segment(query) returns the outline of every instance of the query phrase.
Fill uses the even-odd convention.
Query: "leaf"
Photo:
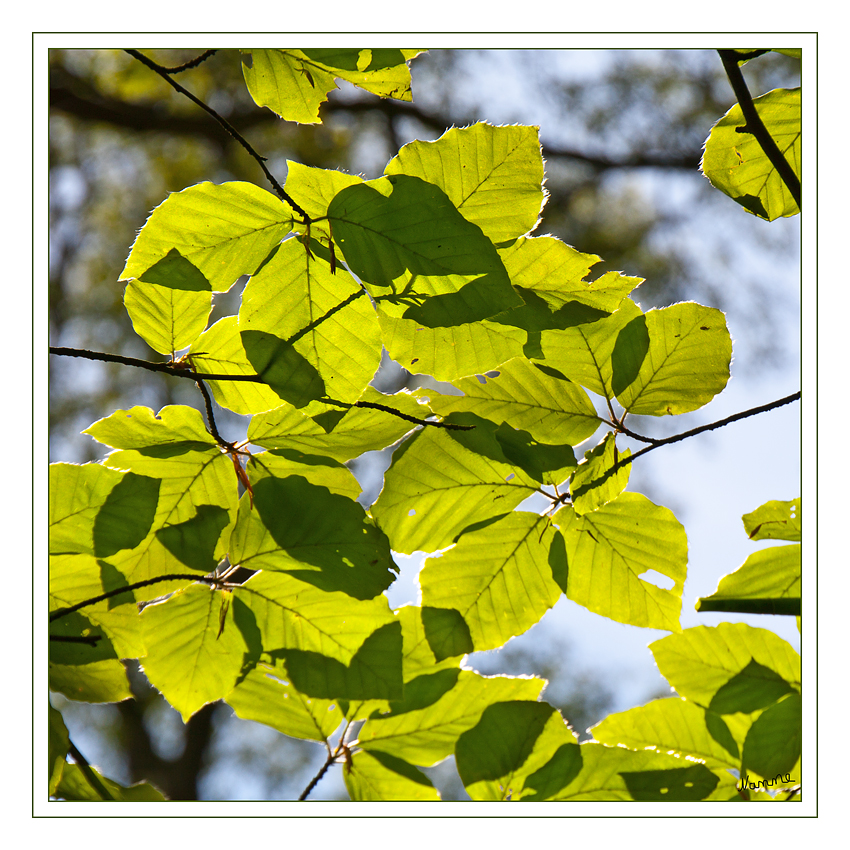
[[[566,583],[567,566],[562,547],[552,545],[557,532],[547,518],[533,513],[512,511],[491,524],[462,534],[454,547],[441,555],[427,560],[419,576],[422,595],[422,606],[457,611],[468,625],[475,652],[503,646],[510,638],[528,630],[557,602]]]
[[[710,182],[754,215],[769,221],[798,214],[800,209],[754,135],[744,129],[746,124],[740,105],[736,103],[712,129],[706,142],[700,168]],[[801,88],[776,89],[754,99],[753,103],[767,130],[799,179],[801,171]]]
[[[226,291],[241,275],[254,273],[272,249],[292,229],[293,213],[290,207],[271,193],[250,183],[232,182],[219,185],[204,182],[171,194],[151,214],[137,236],[119,280],[144,279],[148,273],[175,250],[201,273],[214,293]]]
[[[381,311],[395,317],[407,305],[403,315],[429,327],[454,326],[486,318],[523,302],[513,290],[495,246],[477,226],[465,220],[441,189],[416,177],[405,175],[392,175],[365,183],[349,186],[338,193],[327,209],[335,240],[352,272],[368,285]]]
[[[467,221],[477,225],[492,242],[497,243],[523,235],[536,227],[545,199],[543,188],[543,164],[537,127],[523,126],[494,126],[484,123],[477,123],[470,127],[450,129],[434,142],[414,141],[404,146],[385,168],[384,174],[401,174],[418,177],[440,188]]]
[[[53,795],[62,775],[66,762],[66,756],[69,750],[69,736],[61,713],[51,705],[48,705],[48,755],[49,759],[48,772],[48,794]]]
[[[318,108],[327,98],[327,93],[336,87],[334,78],[341,78],[377,95],[408,101],[412,100],[410,74],[406,62],[419,54],[420,50],[330,48],[305,50],[285,49],[255,49],[243,51],[242,69],[249,92],[258,106],[266,106],[286,120],[305,124],[320,123]]]
[[[376,801],[436,801],[440,799],[439,793],[425,774],[403,760],[379,751],[369,752],[360,750],[353,755],[350,766],[346,766],[343,773],[345,785],[353,802]]]
[[[194,371],[201,374],[255,375],[255,369],[248,359],[237,326],[238,320],[237,316],[228,316],[218,321],[198,337],[189,353]],[[214,397],[221,406],[240,414],[256,414],[277,408],[286,403],[269,386],[260,382],[230,381],[208,381]]]
[[[603,440],[593,449],[585,452],[585,456],[572,475],[570,481],[570,490],[574,511],[579,515],[593,511],[617,498],[628,484],[631,466],[627,465],[612,473],[613,468],[619,460],[630,456],[630,449],[618,454],[614,432],[608,432]]]
[[[182,291],[178,289],[148,284],[133,279],[125,287],[124,304],[131,319],[135,331],[152,349],[162,354],[171,355],[195,342],[206,327],[212,304],[212,292]]]
[[[555,312],[568,306],[578,304],[613,314],[627,295],[642,282],[641,278],[625,276],[618,272],[607,272],[592,282],[585,280],[592,266],[600,262],[600,256],[580,252],[552,236],[519,238],[510,246],[499,251],[513,285],[525,296],[528,290],[540,298],[551,311]]]
[[[574,776],[567,770],[561,782],[550,780],[548,796],[550,800],[573,801],[618,801],[675,799],[694,800],[693,787],[704,793],[708,788],[703,765],[694,765],[674,755],[646,750],[637,752],[619,747],[609,747],[593,741],[580,745],[581,771]],[[726,785],[734,795],[734,779],[726,772],[728,779]],[[693,767],[703,768],[696,776],[691,772]],[[669,796],[661,793],[665,789],[674,793]]]
[[[799,616],[801,611],[801,543],[763,549],[750,555],[738,570],[722,578],[714,594],[699,599],[696,606],[698,611],[728,611]]]
[[[744,743],[742,759],[742,771],[752,770],[757,774],[765,778],[774,778],[779,774],[790,774],[800,758],[802,743],[802,699],[799,693],[793,693],[764,711],[751,726]],[[789,784],[796,784],[789,775],[783,782]]]
[[[207,430],[199,411],[183,405],[169,405],[164,407],[155,415],[150,408],[138,406],[125,410],[117,410],[109,416],[98,420],[82,432],[110,447],[125,449],[149,449],[155,446],[173,447],[177,453],[182,450],[203,450],[218,445]]]
[[[540,345],[547,365],[556,369],[571,380],[610,400],[615,394],[612,388],[613,372],[612,357],[619,333],[634,320],[642,316],[640,308],[629,299],[624,299],[618,309],[608,317],[564,329],[542,330]]]
[[[732,344],[723,312],[687,301],[662,309],[648,311],[644,316],[635,318],[619,332],[612,356],[613,370],[612,387],[619,401],[630,413],[655,416],[686,413],[702,407],[724,388],[729,378]]]
[[[116,657],[83,664],[67,665],[49,662],[48,683],[50,690],[61,693],[69,699],[93,704],[119,702],[133,697],[124,667]]]
[[[454,327],[428,327],[418,322],[381,314],[379,318],[385,346],[391,358],[410,371],[427,374],[441,381],[453,381],[461,377],[484,373],[498,367],[510,359],[522,356],[527,334],[521,329],[489,321],[461,324]]]
[[[712,736],[706,725],[706,710],[686,700],[672,697],[652,701],[646,705],[610,715],[591,729],[594,739],[606,745],[623,745],[633,750],[652,749],[662,752],[673,752],[698,758],[710,768],[740,768],[740,761]]]
[[[403,703],[388,716],[368,719],[359,732],[359,746],[368,751],[381,751],[418,765],[431,766],[451,754],[457,739],[462,733],[476,725],[486,707],[494,703],[509,700],[535,700],[544,685],[544,680],[534,678],[484,677],[470,670],[461,670],[455,686],[427,708],[403,711]]]
[[[690,628],[652,643],[650,647],[659,670],[679,695],[720,713],[726,713],[714,697],[730,683],[745,684],[751,694],[773,688],[773,682],[777,679],[786,683],[786,689],[800,689],[800,657],[789,644],[768,630],[755,628],[743,623],[721,623],[715,627],[701,626]],[[752,712],[755,708],[732,707],[732,711]]]
[[[142,660],[144,672],[150,681],[182,716],[184,723],[204,705],[226,696],[235,685],[248,645],[233,621],[232,608],[227,611],[224,628],[220,630],[220,614],[223,591],[213,591],[209,587],[194,584],[172,594],[167,601],[149,605],[144,610],[142,618],[147,654]]]
[[[386,474],[384,487],[371,512],[379,526],[387,535],[394,551],[408,554],[418,550],[432,552],[449,545],[461,530],[472,523],[510,511],[537,489],[536,484],[522,469],[477,455],[439,429],[427,429],[413,435],[395,454],[393,462]]]
[[[577,385],[550,369],[533,364],[521,356],[510,360],[499,367],[498,374],[460,379],[454,385],[464,393],[461,397],[428,392],[430,409],[442,416],[457,411],[467,411],[497,423],[505,422],[513,428],[528,431],[535,440],[548,443],[564,443],[575,445],[590,437],[597,429],[600,421],[592,404],[584,391]]]
[[[244,291],[239,316],[239,329],[248,359],[256,370],[277,394],[297,407],[326,394],[333,399],[350,402],[356,401],[375,374],[381,359],[381,338],[377,316],[364,290],[342,269],[333,275],[325,264],[317,260],[311,262],[303,244],[294,239],[287,241],[249,282]]]
[[[800,541],[802,532],[802,519],[801,498],[788,501],[769,501],[754,511],[744,515],[742,519],[748,536],[751,540],[775,539],[793,541]]]
[[[687,540],[684,529],[669,510],[655,505],[641,494],[624,492],[611,502],[580,517],[566,506],[553,517],[564,535],[569,569],[567,597],[592,611],[617,621],[648,628],[657,628],[678,632],[682,593],[687,567]],[[673,587],[668,591],[640,577],[650,569],[673,580]]]
[[[315,484],[298,474],[291,474],[284,478],[275,477],[274,469],[252,464],[249,468],[254,495],[253,504],[243,499],[230,545],[231,561],[253,570],[259,569],[285,572],[326,591],[340,591],[360,599],[370,599],[381,593],[395,580],[397,571],[385,535],[375,527],[357,502]]]
[[[299,410],[289,405],[253,417],[248,429],[248,439],[253,443],[271,449],[291,449],[309,454],[316,453],[344,462],[367,452],[382,449],[395,443],[415,427],[413,423],[387,412],[376,409],[352,407],[342,411],[332,406],[316,402],[309,407]],[[386,396],[369,385],[358,400],[368,404],[379,404],[418,419],[428,417],[430,410],[405,391]],[[325,415],[342,413],[337,421],[325,425]]]
[[[79,764],[66,764],[60,781],[53,795],[58,799],[75,802],[99,802],[104,799],[100,792],[94,788]],[[156,787],[146,781],[129,786],[123,786],[103,776],[93,768],[89,768],[108,793],[112,801],[127,802],[164,802],[166,798]]]
[[[306,740],[327,741],[340,724],[342,717],[338,706],[331,701],[308,697],[297,690],[288,679],[285,666],[261,663],[247,673],[227,696],[226,701],[240,718],[264,724],[288,736]]]
[[[476,726],[462,734],[456,743],[456,761],[459,774],[473,800],[518,801],[537,790],[531,783],[531,777],[546,766],[558,751],[561,764],[569,760],[577,767],[580,763],[580,752],[575,736],[556,709],[545,703],[529,701],[506,701],[491,705],[486,708]],[[568,759],[563,747],[575,747],[574,751],[568,751],[572,759]]]

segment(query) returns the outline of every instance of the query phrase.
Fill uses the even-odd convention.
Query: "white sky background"
[[[690,555],[689,572],[683,604],[682,627],[739,619],[773,630],[799,648],[798,634],[792,618],[742,617],[731,615],[697,615],[693,608],[696,598],[713,592],[720,577],[737,568],[750,553],[764,544],[754,545],[747,540],[739,517],[771,498],[790,499],[800,494],[800,404],[795,404],[673,446],[660,448],[641,461],[652,468],[652,484],[662,496],[657,501],[672,508],[688,531]],[[596,667],[600,676],[619,676],[624,709],[635,704],[661,683],[646,644],[666,634],[624,626],[593,615],[566,599],[544,618],[543,626],[565,632],[581,649],[581,663]],[[783,396],[799,388],[799,381],[787,367],[758,381],[756,376],[734,377],[727,390],[693,420],[680,417],[683,430]],[[808,320],[813,321],[814,233],[809,232],[804,243],[810,251],[804,255]],[[805,465],[806,495],[814,497],[814,425],[809,407]],[[729,311],[728,322],[736,343],[735,358],[743,358],[741,331],[748,318]],[[638,36],[597,36],[583,38],[584,45],[597,39],[600,46],[633,45]],[[778,288],[793,300],[797,293],[796,269],[776,278]],[[45,357],[39,353],[35,361],[36,397],[40,386],[46,387]],[[45,326],[39,328],[37,319],[35,343],[38,351],[46,349]],[[814,390],[814,362],[805,363],[807,390]],[[815,342],[811,323],[807,328],[807,356],[811,358]],[[36,491],[36,522],[45,497],[39,485]],[[807,533],[813,518],[814,499],[807,501]],[[36,424],[35,444],[47,445],[40,435],[45,426]],[[399,43],[398,37],[373,38],[373,43]],[[433,44],[448,37],[435,38],[426,35],[417,42]],[[700,46],[714,46],[716,38],[702,36]],[[631,489],[640,490],[638,471],[634,471]],[[172,41],[182,47],[192,42],[180,35]],[[523,118],[530,123],[542,123],[539,113]],[[34,453],[35,468],[39,476],[42,459]],[[788,338],[789,347],[795,343],[792,320]],[[45,305],[36,297],[36,317]],[[765,225],[774,228],[789,225],[784,221]],[[526,101],[529,114],[536,110],[534,102]],[[209,37],[201,37],[197,42],[206,48]],[[806,198],[815,201],[814,185]],[[506,84],[499,87],[499,92],[510,93]],[[512,37],[503,35],[500,40],[507,44]],[[263,39],[250,39],[260,47]],[[36,582],[36,598],[42,590]],[[43,700],[38,687],[35,698]],[[805,563],[813,567],[807,554]]]

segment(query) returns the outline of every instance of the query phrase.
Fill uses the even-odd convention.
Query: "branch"
[[[311,219],[307,213],[290,197],[265,165],[265,158],[260,156],[236,129],[225,119],[214,110],[170,77],[170,71],[164,68],[137,51],[128,49],[126,52],[158,74],[176,90],[188,98],[214,118],[258,163],[277,194],[280,198],[291,206],[302,218],[304,223],[309,223]]]
[[[698,427],[671,437],[655,440],[635,434],[627,429],[621,427],[622,432],[634,438],[651,444],[637,452],[617,462],[611,469],[611,474],[631,463],[639,457],[661,446],[678,442],[708,431],[714,430],[725,426],[733,422],[775,409],[801,399],[801,391],[797,392],[776,401],[735,414],[719,421]]]
[[[337,753],[329,753],[329,754],[325,762],[317,774],[310,782],[301,794],[298,799],[299,802],[304,801],[322,778],[330,767],[334,762],[337,756]]]
[[[69,739],[69,753],[77,764],[89,783],[92,787],[104,801],[115,801],[115,799],[103,784],[98,776],[73,743]]]
[[[203,381],[243,381],[259,383],[266,383],[260,375],[234,375],[209,373],[198,373],[188,369],[175,369],[171,362],[159,363],[123,356],[85,350],[51,346],[48,351],[54,355],[77,357],[98,361],[111,362],[137,367],[182,378],[190,379],[199,384]],[[437,427],[452,430],[469,430],[474,427],[416,418],[388,406],[376,403],[361,401],[346,403],[322,397],[321,402],[335,406],[349,408],[353,407],[377,409],[402,419],[419,425]],[[212,431],[219,444],[226,448],[233,446],[223,441]],[[211,410],[208,406],[208,417]]]
[[[55,610],[49,617],[49,622],[54,622],[62,617],[81,609],[121,594],[133,591],[140,588],[167,581],[195,581],[214,586],[222,586],[226,584],[221,578],[188,574],[168,574],[141,581],[111,590],[97,596],[85,600],[72,606]]]
[[[211,49],[204,52],[194,59],[179,66],[171,68],[161,68],[165,73],[174,74],[197,67],[198,66],[217,52],[217,49]]]
[[[801,185],[799,179],[770,134],[759,115],[749,91],[739,64],[740,55],[732,50],[717,50],[746,122],[743,130],[753,135],[759,143],[763,151],[779,174],[792,197],[801,210]]]
[[[208,424],[210,432],[220,446],[230,452],[233,452],[233,444],[225,440],[219,433],[214,417],[210,395],[203,380],[196,378],[196,383],[204,399]]]

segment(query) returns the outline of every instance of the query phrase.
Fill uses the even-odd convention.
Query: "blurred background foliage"
[[[447,128],[477,122],[539,124],[549,197],[535,235],[550,233],[581,250],[603,257],[591,276],[613,269],[647,278],[634,296],[645,309],[691,299],[727,311],[736,344],[735,375],[789,368],[799,352],[787,337],[788,324],[797,321],[798,304],[773,285],[777,274],[795,274],[799,263],[799,223],[784,221],[769,225],[749,215],[709,185],[697,169],[709,128],[730,108],[734,99],[716,52],[708,50],[433,50],[412,61],[413,104],[380,99],[342,82],[321,110],[322,124],[302,127],[254,105],[244,84],[238,50],[223,48],[196,68],[179,74],[178,81],[228,120],[267,160],[268,169],[283,183],[287,160],[374,177],[405,142],[438,138]],[[168,194],[202,181],[246,180],[268,188],[256,162],[206,114],[122,50],[56,49],[50,53],[50,344],[160,360],[132,330],[117,279],[139,227]],[[234,718],[226,705],[207,706],[185,726],[135,668],[129,671],[136,699],[113,706],[90,706],[55,697],[77,746],[109,776],[125,783],[149,778],[173,799],[294,799],[325,758],[319,747]],[[79,431],[116,408],[203,403],[193,383],[115,364],[52,356],[50,366],[50,460],[82,463],[102,457],[103,448]],[[538,674],[551,680],[543,697],[561,709],[580,734],[612,710],[615,686],[592,675],[553,634],[547,640],[513,641],[505,649],[472,660],[481,672]],[[800,61],[773,52],[747,64],[745,72],[752,95],[799,84]],[[428,771],[447,799],[466,798],[450,760]],[[385,359],[378,381],[386,393],[419,380]],[[195,58],[202,50],[142,49],[154,61],[172,68]],[[216,297],[210,322],[237,312],[243,281]],[[324,779],[310,799],[347,799],[340,776]],[[218,427],[231,439],[245,434],[243,418],[218,409]]]

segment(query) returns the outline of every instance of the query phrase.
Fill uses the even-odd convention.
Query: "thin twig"
[[[83,636],[55,635],[49,635],[49,641],[58,642],[83,643],[95,647],[102,637],[101,635]]]
[[[637,452],[618,461],[611,469],[611,474],[631,463],[639,457],[661,446],[681,441],[707,431],[715,430],[736,421],[778,408],[801,399],[801,391],[793,394],[773,402],[732,415],[722,420],[695,428],[685,432],[667,438],[659,439]],[[628,434],[636,439],[640,439],[646,442],[650,438],[643,438],[638,435]]]
[[[749,91],[739,64],[740,55],[733,50],[721,50],[718,53],[746,122],[745,131],[753,135],[780,176],[797,205],[801,210],[801,185],[798,177],[782,153],[761,119]]]
[[[104,785],[101,780],[91,767],[85,758],[71,741],[69,741],[69,753],[77,764],[91,786],[98,794],[103,801],[116,801],[113,796]]]
[[[210,432],[218,444],[229,452],[233,452],[233,444],[225,440],[218,431],[213,412],[211,397],[203,380],[197,378],[196,383],[204,399],[208,424]]]
[[[167,581],[195,581],[215,586],[223,586],[227,584],[221,578],[188,574],[168,574],[141,581],[111,590],[97,596],[85,600],[72,606],[55,610],[49,617],[49,622],[54,622],[62,617],[81,609],[121,594],[133,591],[140,588]]]
[[[211,49],[205,51],[194,59],[179,66],[171,68],[161,68],[165,73],[172,74],[180,73],[186,70],[192,69],[198,66],[217,52],[217,49]]]
[[[241,134],[225,119],[214,110],[170,77],[170,72],[136,50],[127,49],[126,52],[155,72],[168,82],[171,86],[205,111],[219,123],[231,137],[241,144],[246,151],[256,160],[279,197],[293,208],[302,218],[304,223],[309,223],[310,217],[302,207],[290,197],[265,165],[265,158],[259,155]]]
[[[334,762],[338,753],[334,752],[329,754],[323,765],[317,774],[310,782],[298,798],[298,801],[304,801],[322,778],[330,767]]]

